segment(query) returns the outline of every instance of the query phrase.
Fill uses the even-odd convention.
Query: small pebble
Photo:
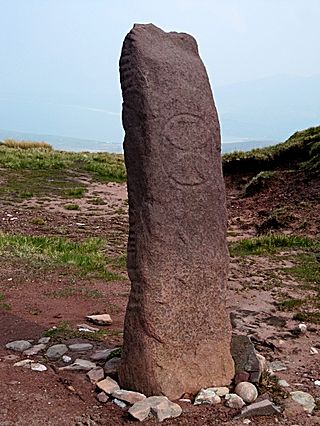
[[[42,372],[47,370],[47,367],[44,365],[40,363],[32,363],[31,366],[31,370],[33,371]]]
[[[122,401],[121,401],[116,398],[114,400],[113,398],[113,403],[117,405],[118,406],[123,409],[126,408],[127,405]]]
[[[319,353],[317,349],[315,347],[311,347],[310,349],[310,353],[311,355],[315,355]]]
[[[64,363],[68,363],[72,361],[72,358],[66,355],[65,354],[62,358],[62,360]]]

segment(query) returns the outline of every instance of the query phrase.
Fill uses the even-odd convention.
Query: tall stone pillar
[[[124,388],[137,390],[148,395],[165,395],[173,400],[186,392],[196,392],[202,387],[229,384],[235,372],[230,351],[231,328],[225,305],[228,258],[226,243],[226,216],[225,191],[221,168],[219,123],[205,67],[200,59],[196,42],[191,36],[183,33],[167,33],[151,24],[134,26],[124,40],[120,62],[121,85],[123,96],[123,124],[125,131],[124,151],[128,177],[129,219],[128,266],[131,289],[125,320],[123,360],[120,372],[120,383]]]

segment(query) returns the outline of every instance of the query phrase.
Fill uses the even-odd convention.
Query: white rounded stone
[[[248,382],[242,382],[237,385],[235,389],[235,393],[242,398],[244,402],[249,403],[251,403],[255,401],[258,396],[258,392],[257,389],[252,383]]]

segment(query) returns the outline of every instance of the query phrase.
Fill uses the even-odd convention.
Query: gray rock
[[[43,337],[38,340],[38,344],[48,344],[50,342],[51,338],[52,337]]]
[[[182,408],[177,404],[170,401],[165,397],[150,397],[149,400],[151,408],[151,412],[157,419],[160,422],[166,419],[179,417],[180,416],[182,412]],[[158,399],[155,403],[154,400],[150,402],[151,398],[161,398],[161,400]]]
[[[240,418],[254,416],[264,416],[277,415],[281,414],[281,409],[274,404],[269,400],[265,400],[257,402],[256,402],[244,408],[243,407],[241,414],[237,417]]]
[[[269,363],[268,364],[268,368],[272,370],[274,372],[278,372],[287,370],[287,368],[284,363],[278,360],[274,361],[273,361]]]
[[[300,391],[292,391],[294,392],[290,392],[291,397],[294,401],[303,406],[304,410],[311,414],[315,407],[315,400],[312,395],[306,392]]]
[[[98,401],[102,403],[106,403],[109,399],[109,398],[106,394],[105,392],[102,392],[98,393],[96,397]]]
[[[280,379],[278,382],[278,384],[282,387],[290,387],[289,383],[285,380],[284,379]]]
[[[59,370],[76,370],[89,371],[95,368],[96,368],[96,364],[90,361],[81,359],[76,359],[73,363],[69,365],[64,367],[60,367]]]
[[[132,406],[129,408],[128,412],[133,418],[137,420],[142,421],[146,420],[149,417],[151,409],[150,404],[145,400],[136,403]]]
[[[33,363],[33,360],[29,359],[25,359],[20,361],[14,364],[15,367],[23,367],[30,368],[32,363]]]
[[[99,328],[93,327],[87,324],[78,324],[77,326],[79,331],[89,333],[93,333],[99,331]]]
[[[87,377],[90,379],[91,383],[95,384],[96,383],[100,381],[104,378],[104,372],[103,368],[99,367],[97,367],[91,370],[87,373]]]
[[[115,357],[105,363],[104,370],[105,374],[115,376],[117,373],[119,369],[121,362],[121,358]]]
[[[48,348],[48,349],[45,354],[48,359],[54,361],[60,359],[68,350],[67,346],[64,344],[57,344]]]
[[[132,391],[124,390],[119,389],[121,390],[116,390],[112,392],[112,396],[127,403],[131,405],[135,404],[135,403],[143,400],[146,399],[146,396],[140,393]]]
[[[113,403],[117,405],[118,406],[123,409],[126,408],[127,404],[126,406],[126,403],[116,398],[114,400],[113,398]]]
[[[69,350],[73,352],[83,352],[91,350],[93,347],[93,345],[89,343],[80,343],[76,344],[72,344],[68,346]]]
[[[194,402],[194,405],[209,404],[216,404],[221,402],[221,398],[217,395],[213,388],[209,388],[205,389],[201,389],[199,393],[197,395]]]
[[[24,352],[24,351],[29,349],[32,346],[30,342],[25,340],[18,340],[6,344],[6,348],[17,352]]]
[[[110,325],[112,324],[112,320],[110,315],[108,314],[101,314],[97,315],[90,315],[86,317],[87,320],[97,325]]]
[[[163,421],[164,419],[177,417],[181,415],[182,411],[181,407],[177,404],[170,401],[165,397],[161,396],[153,396],[136,403],[128,410],[129,414],[136,419],[142,421],[146,419],[151,413],[156,416],[158,421]]]
[[[26,350],[22,353],[27,356],[32,356],[36,355],[47,347],[46,346],[45,344],[38,344]]]
[[[114,391],[119,390],[120,390],[120,388],[117,382],[111,378],[110,377],[106,377],[104,380],[97,382],[96,386],[107,394],[112,394]]]
[[[248,403],[252,403],[253,402],[257,399],[258,395],[258,393],[257,389],[252,383],[248,382],[242,382],[237,385],[235,389],[235,393],[242,398],[244,402]]]
[[[249,337],[245,335],[232,335],[231,346],[231,352],[235,363],[235,367],[236,373],[242,372],[246,372],[250,374],[250,382],[258,383],[261,377],[262,371],[262,366],[260,363],[253,345]]]
[[[229,393],[229,388],[227,387],[214,387],[212,388],[215,393],[220,397],[223,397]]]
[[[68,363],[72,361],[72,358],[66,355],[64,355],[62,356],[62,360],[64,363]]]
[[[245,404],[241,397],[236,394],[230,393],[225,396],[226,404],[228,407],[233,408],[239,409],[243,407]]]
[[[47,370],[47,367],[44,365],[40,363],[31,363],[31,370],[33,371],[42,372]]]
[[[98,361],[106,361],[114,351],[118,350],[120,348],[112,348],[114,349],[109,349],[99,350],[93,353],[90,357],[91,360]]]

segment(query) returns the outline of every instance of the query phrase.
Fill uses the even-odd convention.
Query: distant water
[[[0,141],[2,140],[11,138],[17,140],[21,140],[42,141],[47,142],[52,145],[54,149],[59,150],[80,152],[82,151],[97,152],[123,153],[122,143],[115,143],[95,140],[83,139],[51,135],[44,135],[4,130],[0,130]],[[273,145],[279,142],[278,141],[263,139],[237,138],[225,138],[222,142],[222,152],[227,153],[235,151],[247,151],[253,149]]]

